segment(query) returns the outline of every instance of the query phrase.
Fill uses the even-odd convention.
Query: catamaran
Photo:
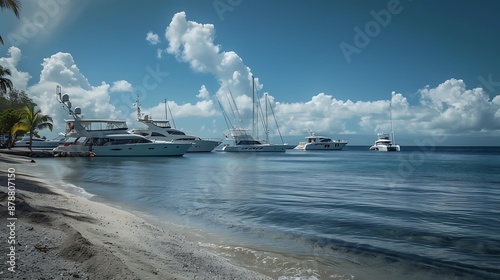
[[[390,114],[391,132],[391,136],[388,135],[390,134],[384,133],[378,133],[377,135],[377,139],[374,144],[369,148],[370,150],[381,151],[400,151],[400,145],[395,144],[394,135],[393,125],[392,114],[392,99],[391,97],[390,108]]]

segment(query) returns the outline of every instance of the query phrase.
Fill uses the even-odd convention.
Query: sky
[[[223,115],[229,116],[229,124],[249,127],[252,123],[252,75],[258,100],[262,105],[266,94],[279,127],[270,125],[270,134],[275,140],[278,134],[299,141],[311,131],[318,135],[348,139],[352,145],[371,145],[379,132],[390,132],[392,116],[394,130],[400,145],[419,145],[424,142],[439,145],[500,145],[500,37],[499,2],[490,0],[479,1],[378,0],[370,1],[240,0],[104,1],[34,0],[22,2],[20,20],[9,10],[0,10],[0,33],[5,43],[0,49],[0,65],[11,69],[14,87],[27,92],[43,111],[54,118],[54,131],[40,131],[41,135],[52,138],[64,129],[64,119],[70,118],[55,98],[55,88],[59,84],[75,106],[81,107],[85,118],[125,119],[130,128],[138,127],[135,104],[138,95],[143,113],[157,119],[165,119],[165,99],[178,129],[201,137],[221,138],[228,127]],[[239,110],[230,105],[231,95]]]

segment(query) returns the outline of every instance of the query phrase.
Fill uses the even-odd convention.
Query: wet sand
[[[10,182],[15,184],[15,205],[14,216],[2,215],[2,243],[0,278],[27,279],[273,279],[262,274],[240,267],[200,246],[181,233],[156,226],[129,212],[65,192],[27,174],[30,165],[38,164],[29,158],[0,153],[0,205],[2,213],[8,213],[8,174],[15,174],[15,179]],[[15,265],[11,266],[8,261],[13,250],[15,254]],[[8,236],[14,236],[15,244],[8,244]],[[14,223],[15,227],[6,227]]]

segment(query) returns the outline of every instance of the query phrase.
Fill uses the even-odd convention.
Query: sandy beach
[[[48,182],[29,176],[30,165],[38,164],[31,159],[2,153],[0,157],[0,171],[1,175],[0,200],[3,215],[2,236],[2,265],[0,271],[0,278],[25,279],[273,279],[265,275],[235,265],[229,260],[208,251],[181,233],[159,227],[132,213],[65,192]],[[15,211],[10,212],[9,206],[15,206]]]

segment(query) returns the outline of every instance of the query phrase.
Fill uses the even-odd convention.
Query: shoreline
[[[7,261],[9,245],[5,240],[0,278],[11,276],[20,279],[65,279],[69,278],[94,279],[274,279],[257,272],[235,265],[228,260],[209,251],[177,231],[159,227],[130,212],[66,192],[50,183],[28,175],[24,170],[34,163],[31,158],[2,154],[0,156],[0,173],[3,181],[0,188],[0,204],[5,212],[8,206],[7,183],[7,171],[10,167],[15,169],[15,212],[16,217],[14,233],[16,242],[14,246],[16,257],[15,272],[9,271]]]

